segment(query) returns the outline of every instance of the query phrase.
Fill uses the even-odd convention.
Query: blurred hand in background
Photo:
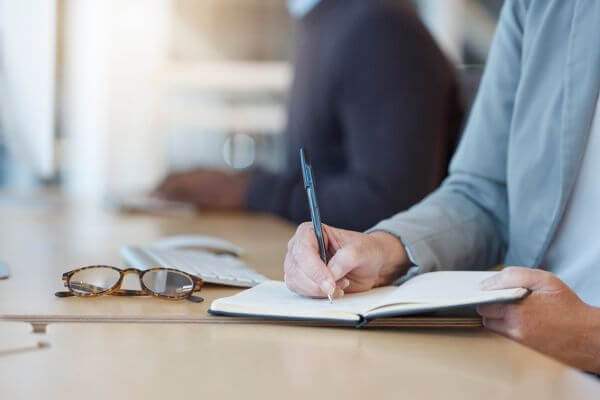
[[[200,208],[207,208],[221,210],[241,210],[247,208],[245,199],[249,179],[249,175],[244,173],[227,173],[215,170],[196,169],[188,171],[169,174],[155,190],[153,194],[167,200],[191,203]]]

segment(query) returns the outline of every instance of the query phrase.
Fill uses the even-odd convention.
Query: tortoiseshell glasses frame
[[[202,302],[204,298],[192,295],[196,292],[200,291],[204,281],[198,277],[176,269],[159,267],[142,270],[134,268],[121,269],[113,266],[101,265],[93,265],[72,270],[64,273],[62,277],[64,285],[69,291],[61,291],[54,293],[58,297],[69,297],[73,296],[84,297],[94,297],[107,295],[126,296],[151,296],[166,300],[188,300],[194,302]],[[150,273],[159,273],[165,272],[187,280],[188,285],[181,285],[181,288],[176,288],[175,295],[165,293],[148,287],[144,281],[144,276]],[[93,270],[102,271],[114,274],[115,272],[119,274],[118,279],[111,286],[107,288],[84,282],[73,282],[72,279],[77,273],[86,273],[93,272]],[[129,274],[135,274],[138,276],[141,290],[122,289],[121,287],[124,277]]]

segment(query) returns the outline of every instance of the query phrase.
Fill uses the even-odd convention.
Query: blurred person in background
[[[410,1],[383,0],[288,0],[289,10],[299,23],[294,66],[295,74],[290,95],[286,132],[286,166],[279,174],[257,171],[247,173],[227,173],[211,170],[195,170],[171,174],[157,187],[156,194],[170,200],[190,202],[202,208],[237,210],[244,209],[275,214],[296,222],[306,221],[309,213],[299,166],[298,148],[305,147],[310,154],[316,175],[318,196],[323,220],[340,227],[361,230],[371,226],[378,220],[410,207],[435,189],[444,178],[462,118],[458,86],[453,69],[419,18]]]

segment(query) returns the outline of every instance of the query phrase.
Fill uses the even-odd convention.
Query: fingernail
[[[334,298],[340,298],[344,296],[345,292],[341,289],[337,288],[334,293]]]
[[[335,289],[335,285],[333,285],[328,281],[326,280],[321,283],[320,287],[323,293],[327,295],[328,297],[333,296]]]
[[[328,297],[331,299],[335,299],[337,296],[337,289],[334,285],[328,294]]]
[[[348,279],[344,278],[343,282],[343,286],[342,289],[344,289],[344,290],[350,286],[350,281]]]

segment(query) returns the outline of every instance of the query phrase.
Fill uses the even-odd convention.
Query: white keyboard
[[[155,247],[145,247],[123,246],[121,250],[121,255],[127,264],[135,268],[144,269],[151,267],[168,267],[178,269],[202,278],[204,282],[240,287],[252,287],[269,279],[255,271],[239,259],[231,255],[217,254],[195,250],[175,249],[163,249]]]

